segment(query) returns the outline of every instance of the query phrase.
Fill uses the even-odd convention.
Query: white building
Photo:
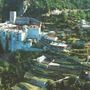
[[[82,20],[81,23],[81,27],[85,29],[86,29],[90,28],[90,22],[85,21],[87,20]]]

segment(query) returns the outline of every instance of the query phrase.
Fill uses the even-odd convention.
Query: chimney
[[[10,11],[10,23],[13,23],[14,24],[16,20],[17,15],[16,11]]]

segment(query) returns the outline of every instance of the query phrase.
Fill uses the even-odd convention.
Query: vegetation
[[[2,19],[2,22],[7,21],[5,20],[9,19],[9,11],[17,11],[18,16],[26,16],[33,17],[37,18],[42,21],[45,26],[46,27],[42,26],[44,30],[48,28],[50,30],[56,30],[56,31],[58,34],[58,36],[61,41],[65,40],[70,46],[71,43],[72,47],[71,46],[72,50],[67,54],[60,52],[44,52],[40,53],[26,52],[17,52],[13,53],[7,52],[9,53],[4,52],[0,44],[0,90],[89,90],[90,88],[90,80],[85,77],[87,76],[83,70],[90,71],[90,66],[88,65],[82,65],[79,57],[80,53],[85,51],[86,53],[86,48],[84,51],[84,43],[90,40],[90,33],[88,30],[85,34],[85,32],[82,33],[82,30],[80,33],[80,25],[78,25],[80,20],[84,19],[88,21],[90,21],[90,0],[0,0],[0,22]],[[49,63],[50,61],[50,57],[45,64],[41,64],[34,60],[34,59],[38,57],[43,54],[50,56],[56,59],[56,61],[55,62],[60,64],[60,67],[52,69],[51,68],[47,68],[47,62]],[[61,13],[57,15],[53,15],[50,13],[54,10],[58,10],[62,12]],[[66,35],[67,34],[63,32],[66,29],[72,30],[69,32],[73,32],[75,34],[70,35]],[[65,77],[65,76],[69,76],[71,78],[64,80],[63,80],[60,82],[55,82],[59,79],[61,79]],[[37,81],[41,83],[41,82],[44,83],[45,87],[43,87],[35,85]],[[84,42],[80,44],[76,44],[76,39],[79,38]],[[86,55],[81,54],[81,57],[84,57],[85,60]],[[34,84],[30,83],[30,81],[35,81]],[[65,35],[65,37],[64,39],[61,34]],[[76,77],[79,76],[79,78]],[[79,56],[78,54],[79,52]]]
[[[76,9],[81,10],[83,10],[83,12],[81,11],[77,13],[83,15],[85,14],[87,17],[88,18],[90,18],[90,14],[89,11],[90,5],[89,7],[90,1],[88,0],[72,0],[74,1],[70,0],[62,0],[64,1],[60,0],[55,0],[57,1],[53,0],[42,0],[44,1],[40,0],[35,0],[37,1],[33,0],[17,0],[19,1],[15,0],[7,0],[9,1],[5,0],[0,0],[0,13],[1,11],[0,16],[2,17],[3,21],[4,21],[9,18],[9,11],[17,11],[19,16],[22,15],[27,15],[25,16],[29,15],[27,16],[33,15],[34,18],[35,14],[36,14],[40,16],[40,14],[42,14],[46,12],[49,12],[49,14],[51,10],[56,9],[62,10],[67,9],[71,10],[72,8],[75,12]],[[33,12],[34,14],[32,14]]]

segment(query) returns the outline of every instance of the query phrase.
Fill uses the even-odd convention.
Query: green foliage
[[[0,72],[8,71],[10,67],[8,66],[10,66],[8,62],[6,61],[0,60]]]
[[[1,14],[3,10],[4,5],[4,1],[6,0],[0,0],[0,20],[2,18],[2,14]]]
[[[4,2],[6,0],[0,0],[0,8],[3,8]]]
[[[62,0],[64,1],[60,0],[46,0],[40,1],[42,0],[33,1],[38,4],[37,5],[38,7],[43,6],[45,7],[46,4],[46,7],[50,9],[55,8],[63,9],[64,8],[72,9],[79,8],[79,9],[83,8],[86,9],[84,8],[89,8],[90,1],[88,0]]]
[[[84,90],[90,90],[90,82],[86,82],[84,86]]]
[[[68,85],[73,85],[75,83],[76,77],[72,76],[68,79]]]
[[[54,82],[50,80],[49,81],[48,80],[46,84],[47,86],[46,85],[47,90],[54,90],[55,86],[56,86]]]
[[[3,17],[4,14],[8,16],[9,12],[10,11],[14,10],[18,12],[18,14],[24,11],[25,14],[27,11],[28,10],[32,11],[33,10],[36,8],[37,10],[37,8],[40,9],[41,7],[42,10],[46,10],[50,11],[50,10],[58,8],[59,9],[89,9],[90,7],[90,1],[88,0],[62,0],[64,1],[60,0],[0,0],[0,13],[2,11],[7,12],[2,15]]]

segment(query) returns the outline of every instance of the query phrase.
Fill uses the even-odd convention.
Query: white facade
[[[10,14],[10,23],[15,23],[17,15],[16,11],[11,11]]]

